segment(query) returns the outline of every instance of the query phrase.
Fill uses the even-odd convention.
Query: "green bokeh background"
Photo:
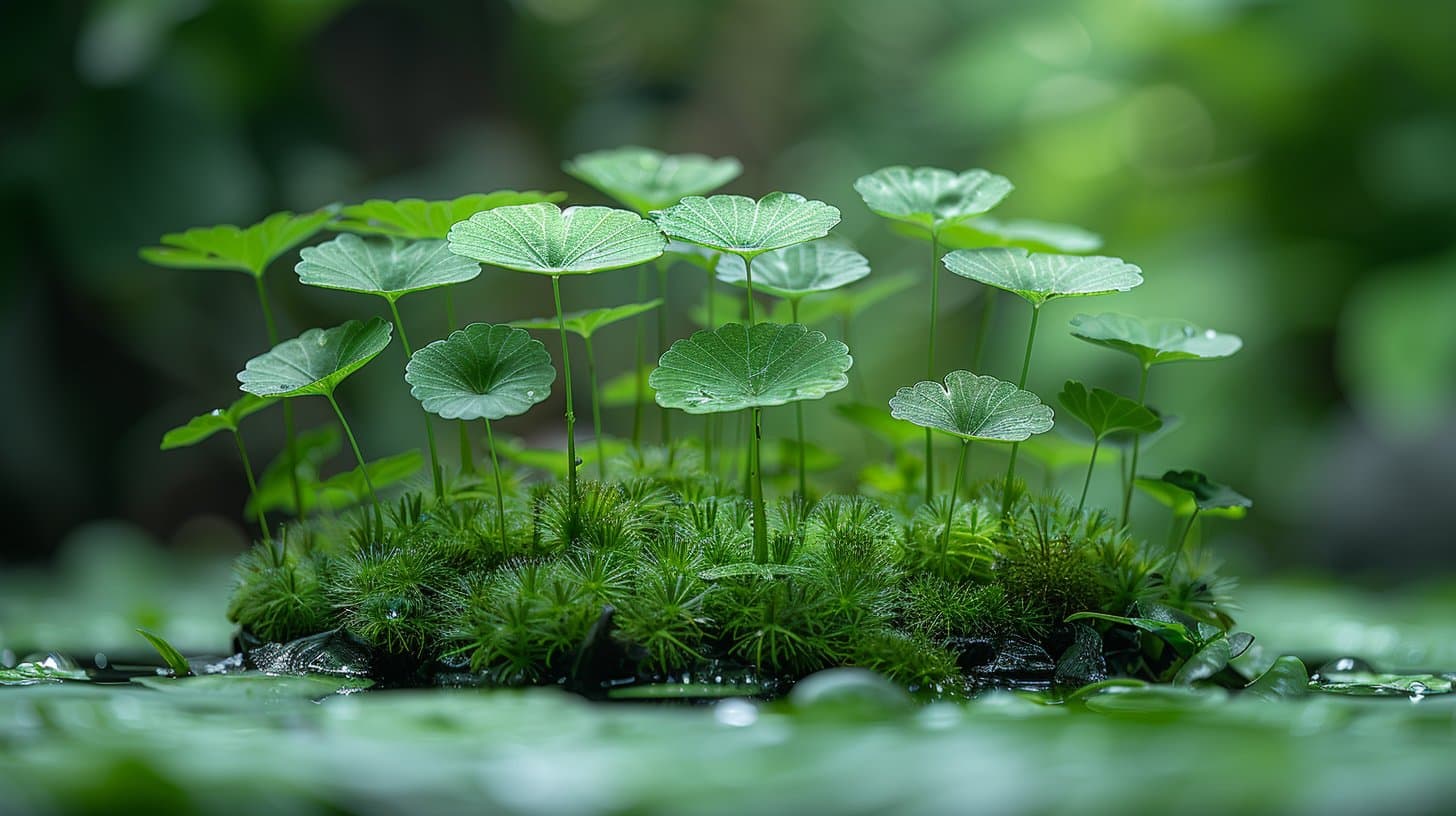
[[[574,153],[629,143],[739,157],[747,171],[728,191],[756,195],[780,188],[832,202],[845,212],[838,233],[858,244],[879,274],[926,271],[925,246],[890,233],[850,188],[855,177],[889,163],[987,168],[1010,177],[1018,187],[996,214],[1071,222],[1103,234],[1106,252],[1142,265],[1147,283],[1131,294],[1049,306],[1030,386],[1050,400],[1067,376],[1130,393],[1136,374],[1128,359],[1076,342],[1059,329],[1079,310],[1181,317],[1244,336],[1246,349],[1230,361],[1158,369],[1150,398],[1186,423],[1145,457],[1146,471],[1196,466],[1257,499],[1249,520],[1210,528],[1220,552],[1245,571],[1293,567],[1419,575],[1456,563],[1448,517],[1456,479],[1456,4],[1351,0],[1129,0],[1125,2],[960,2],[948,0],[520,0],[516,2],[341,2],[337,0],[120,0],[7,7],[0,40],[0,366],[0,482],[7,521],[0,562],[46,558],[83,522],[118,517],[180,549],[240,550],[242,482],[225,444],[160,454],[163,430],[235,396],[234,372],[266,343],[245,276],[149,268],[135,252],[165,232],[374,197],[443,197],[507,187],[565,189],[578,204],[602,201],[558,169]],[[887,303],[856,328],[856,375],[869,395],[887,397],[922,369],[925,286]],[[371,457],[421,444],[416,406],[398,380],[397,347],[343,389]],[[549,311],[548,283],[490,269],[457,295],[462,317],[496,322]],[[297,286],[288,261],[270,273],[286,333],[375,313],[373,299]],[[945,277],[941,369],[968,366],[978,287]],[[984,374],[1015,376],[1027,312],[1002,300]],[[567,309],[633,299],[635,276],[624,271],[569,285]],[[541,446],[560,442],[559,396],[509,429]],[[402,303],[417,343],[443,332],[438,294]],[[810,434],[820,444],[857,451],[856,433],[818,405]],[[602,343],[607,370],[631,365],[630,329]],[[678,304],[700,295],[700,279],[684,270],[672,280]],[[279,446],[273,422],[250,430],[263,459]],[[306,420],[326,422],[326,405],[301,405]],[[1139,512],[1161,530],[1160,508],[1144,501]],[[681,309],[672,314],[673,337],[692,328]],[[607,421],[625,434],[629,413],[615,411]]]

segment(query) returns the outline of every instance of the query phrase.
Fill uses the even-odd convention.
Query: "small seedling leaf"
[[[162,451],[195,445],[220,432],[237,430],[242,419],[266,408],[277,402],[278,398],[264,398],[249,394],[245,394],[226,408],[214,410],[194,417],[186,424],[167,431],[159,444]]]
[[[883,168],[856,180],[854,187],[870,210],[883,217],[937,231],[945,226],[989,211],[1012,191],[1013,185],[1004,177],[985,170],[975,169],[959,173],[939,168],[893,166]]]
[[[1084,341],[1130,354],[1146,366],[1189,360],[1208,360],[1231,356],[1242,347],[1242,340],[1238,336],[1200,327],[1186,321],[1175,319],[1150,319],[1114,313],[1096,315],[1079,314],[1071,320],[1071,334]]]
[[[821,397],[845,387],[852,362],[847,346],[801,324],[760,323],[749,329],[735,322],[716,329],[696,332],[689,338],[677,341],[665,352],[649,378],[658,405],[696,414],[727,412],[753,407],[765,407]]]
[[[1231,644],[1227,637],[1218,636],[1209,641],[1186,659],[1173,678],[1173,683],[1179,685],[1191,685],[1201,680],[1208,679],[1224,669],[1231,658]]]
[[[316,485],[312,492],[312,501],[315,507],[334,510],[369,501],[370,497],[369,484],[377,490],[410,478],[423,468],[423,454],[418,450],[412,450],[367,462],[369,480],[365,480],[359,467],[337,474]]]
[[[445,241],[436,239],[412,241],[396,238],[378,238],[366,239],[346,232],[330,241],[301,250],[299,263],[294,267],[299,279],[305,285],[381,296],[392,302],[409,293],[457,284],[474,279],[480,272],[479,263],[450,252]]]
[[[1201,510],[1211,510],[1233,508],[1249,509],[1253,507],[1252,500],[1226,485],[1210,480],[1206,475],[1194,470],[1170,471],[1162,476],[1161,481],[1192,495],[1195,504]]]
[[[787,247],[760,255],[752,264],[754,290],[787,299],[797,299],[813,293],[831,291],[865,278],[871,271],[867,259],[849,246],[828,238]],[[747,269],[743,259],[729,254],[721,260],[717,268],[717,279],[722,282],[747,288]]]
[[[1149,409],[1135,401],[1101,388],[1088,389],[1080,382],[1068,379],[1058,397],[1059,402],[1067,412],[1087,425],[1096,439],[1101,440],[1111,433],[1119,431],[1134,432],[1140,434],[1154,432],[1161,427],[1162,421]]]
[[[1020,248],[985,248],[950,252],[943,259],[946,268],[957,275],[1016,294],[1036,306],[1059,297],[1096,295],[1129,290],[1141,284],[1143,279],[1139,268],[1120,259],[1111,257],[1039,253],[1032,253]]]
[[[563,316],[566,330],[584,338],[589,338],[598,330],[604,327],[650,311],[662,305],[662,299],[655,299],[650,301],[569,313]],[[559,327],[557,318],[553,316],[511,321],[510,326],[525,329],[544,331],[557,331]]]
[[[390,236],[413,240],[445,239],[453,224],[467,219],[476,213],[500,207],[543,202],[559,202],[565,199],[565,192],[499,190],[489,193],[470,194],[453,199],[429,201],[416,198],[397,200],[372,199],[360,204],[343,207],[339,220],[330,225],[332,230],[362,234]]]
[[[433,342],[416,352],[407,364],[405,378],[410,385],[413,396],[421,402],[425,410],[447,419],[480,419],[495,420],[524,413],[548,397],[556,372],[544,344],[532,338],[525,330],[504,325],[476,323],[454,332],[448,338]]]
[[[225,269],[243,272],[254,277],[260,277],[273,260],[315,235],[336,216],[335,208],[326,208],[296,216],[290,212],[275,213],[258,223],[245,228],[229,225],[195,228],[162,236],[160,246],[144,248],[139,254],[143,259],[158,266],[187,269]]]
[[[290,397],[331,394],[337,385],[384,350],[392,339],[392,325],[376,316],[367,322],[351,321],[330,329],[311,329],[296,338],[280,343],[267,353],[251,359],[237,376],[243,390],[261,397]]]
[[[134,630],[145,639],[158,653],[170,669],[175,677],[184,677],[193,674],[190,665],[185,657],[167,641],[161,636],[142,628]]]
[[[1151,476],[1138,476],[1134,483],[1138,489],[1164,506],[1169,507],[1176,517],[1185,517],[1191,514],[1197,507],[1192,495],[1188,491],[1164,481],[1160,478]],[[1243,519],[1246,515],[1248,509],[1241,507],[1203,509],[1200,515],[1233,519]]]
[[[936,430],[967,440],[1018,442],[1053,428],[1053,411],[1035,394],[990,376],[980,376],[968,371],[950,371],[943,384],[924,380],[913,386],[900,388],[890,401],[891,415],[919,426]]]
[[[743,168],[736,158],[714,158],[699,154],[667,154],[648,148],[628,146],[582,154],[562,164],[565,172],[641,214],[672,206],[686,196],[705,195],[738,177]]]
[[[661,256],[667,241],[652,222],[628,211],[606,207],[573,207],[563,210],[553,203],[537,203],[499,208],[478,213],[452,227],[449,233],[449,248],[454,253],[502,268],[545,275],[569,275],[588,274],[641,264]]]
[[[664,233],[670,237],[750,258],[773,250],[824,237],[840,221],[840,212],[836,207],[792,193],[773,192],[758,200],[736,195],[716,195],[709,197],[687,197],[673,207],[652,212],[652,216]]]

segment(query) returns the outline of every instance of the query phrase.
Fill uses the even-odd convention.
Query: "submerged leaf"
[[[1196,506],[1201,510],[1233,508],[1252,508],[1253,504],[1251,499],[1239,493],[1229,486],[1210,480],[1206,475],[1194,470],[1170,471],[1164,474],[1161,480],[1192,495]]]
[[[279,399],[259,397],[252,394],[245,394],[225,409],[217,409],[194,417],[186,424],[167,431],[161,441],[160,450],[168,450],[195,445],[219,432],[237,430],[241,420],[276,403]]]
[[[800,324],[761,323],[749,329],[735,322],[712,331],[704,330],[671,344],[648,379],[659,405],[692,413],[717,413],[819,398],[845,387],[852,360],[846,346]]]
[[[190,269],[223,269],[239,271],[259,278],[274,259],[312,237],[336,216],[334,208],[325,208],[298,216],[290,212],[275,213],[262,221],[246,228],[229,225],[195,228],[162,236],[161,245],[142,249],[139,255],[146,261],[164,267]]]
[[[966,440],[1018,442],[1051,429],[1054,423],[1052,409],[1042,403],[1037,395],[995,378],[961,370],[949,372],[943,385],[924,380],[911,387],[901,387],[890,401],[891,415],[919,426],[941,431]]]
[[[800,244],[765,253],[753,261],[753,285],[755,290],[786,299],[797,299],[813,293],[830,291],[862,279],[870,274],[870,267],[866,258],[855,250],[839,242],[825,239]],[[737,286],[747,287],[747,268],[742,258],[729,254],[721,260],[717,268],[717,280]]]
[[[1129,290],[1141,284],[1143,279],[1139,268],[1120,259],[1104,256],[1089,256],[1037,253],[1018,248],[985,248],[950,252],[943,259],[944,264],[952,273],[1016,294],[1036,306],[1058,297],[1096,295]]]
[[[957,174],[940,168],[893,166],[883,168],[856,180],[854,187],[870,210],[883,217],[937,231],[945,226],[989,211],[1013,190],[1013,185],[1004,177],[979,168]]]
[[[337,385],[384,350],[392,339],[392,325],[376,316],[367,322],[351,321],[330,329],[311,329],[296,338],[281,342],[267,353],[251,359],[237,376],[243,390],[261,397],[290,397],[331,394]]]
[[[1201,328],[1186,321],[1175,319],[1150,319],[1114,313],[1094,315],[1079,314],[1071,320],[1071,334],[1087,342],[1131,354],[1146,366],[1186,360],[1202,360],[1228,357],[1242,348],[1242,340],[1238,336]]]
[[[299,263],[294,267],[301,283],[312,286],[381,296],[392,302],[409,293],[461,283],[477,278],[481,270],[478,263],[450,252],[446,242],[441,240],[406,241],[394,238],[368,240],[346,233],[330,241],[301,250]]]
[[[1154,432],[1162,426],[1162,420],[1150,410],[1137,402],[1107,390],[1099,388],[1088,389],[1080,382],[1068,380],[1058,398],[1062,406],[1072,415],[1088,426],[1096,439],[1100,440],[1109,434],[1120,431],[1134,432],[1140,434]]]
[[[840,221],[840,211],[833,206],[792,193],[773,192],[758,200],[736,195],[716,195],[709,197],[687,197],[673,207],[653,212],[652,216],[664,233],[674,238],[747,257],[753,257],[772,250],[824,237]]]
[[[444,239],[453,225],[479,212],[499,207],[544,202],[558,202],[565,199],[565,193],[557,192],[500,190],[489,193],[468,194],[454,199],[428,201],[416,198],[396,200],[371,199],[361,204],[343,207],[339,220],[329,226],[332,230],[364,234],[391,236],[413,240]]]
[[[663,301],[659,298],[647,302],[626,304],[618,306],[566,313],[563,318],[566,330],[584,338],[590,338],[598,329],[652,310],[662,305]],[[517,328],[534,330],[555,331],[559,329],[558,319],[553,316],[511,321],[509,325]]]
[[[667,241],[653,223],[627,211],[606,207],[573,207],[563,210],[551,202],[505,207],[478,213],[452,227],[449,233],[449,249],[454,253],[502,268],[539,274],[554,275],[588,274],[640,264],[662,256]]]
[[[480,419],[495,420],[524,413],[548,397],[556,372],[544,344],[530,337],[525,330],[504,325],[476,323],[454,332],[448,338],[433,342],[416,352],[407,364],[405,378],[411,386],[411,394],[422,403],[424,410],[447,419]]]
[[[727,157],[717,159],[699,154],[665,154],[656,150],[633,146],[585,153],[563,163],[563,171],[642,214],[672,206],[686,196],[704,195],[737,178],[743,171],[737,158]]]

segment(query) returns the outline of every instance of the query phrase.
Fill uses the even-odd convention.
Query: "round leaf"
[[[1210,480],[1206,475],[1194,470],[1170,471],[1163,474],[1162,481],[1191,494],[1197,507],[1201,510],[1236,508],[1248,509],[1253,507],[1253,501],[1226,485]]]
[[[747,257],[751,257],[776,249],[824,237],[840,221],[840,211],[833,206],[792,193],[774,192],[756,201],[743,196],[729,195],[685,198],[675,206],[651,213],[659,227],[670,237]]]
[[[290,397],[331,394],[339,383],[374,358],[390,344],[393,326],[378,316],[366,322],[350,321],[330,329],[310,329],[296,338],[281,342],[270,351],[248,361],[237,377],[243,391],[262,397]]]
[[[988,211],[995,207],[1014,187],[1005,177],[978,168],[958,174],[941,168],[893,166],[880,169],[855,181],[854,187],[871,211],[885,218],[917,225],[934,232],[945,226]]]
[[[1149,319],[1114,313],[1103,313],[1096,316],[1081,314],[1071,320],[1071,334],[1084,341],[1131,354],[1146,366],[1186,360],[1206,360],[1231,356],[1242,347],[1242,340],[1238,336],[1201,328],[1186,321],[1175,319]]]
[[[696,414],[727,412],[746,408],[772,406],[800,400],[817,399],[845,387],[852,360],[845,345],[801,324],[760,323],[747,330],[742,324],[731,323],[710,331],[700,331],[671,345],[648,378],[658,404]]]
[[[598,329],[652,310],[660,306],[663,302],[660,298],[649,301],[563,314],[565,329],[584,338],[590,338]],[[554,316],[542,317],[512,321],[509,325],[523,329],[557,331],[559,327],[558,319]]]
[[[468,220],[455,224],[449,232],[449,247],[454,253],[503,268],[545,275],[588,274],[640,264],[655,259],[663,253],[667,241],[653,223],[627,211],[605,207],[574,207],[563,210],[550,202],[498,208],[475,214]]]
[[[264,398],[249,394],[245,394],[225,409],[215,409],[207,413],[194,417],[186,424],[170,430],[165,433],[160,445],[160,450],[168,450],[197,444],[219,432],[237,430],[242,419],[264,409],[277,402],[277,398]]]
[[[731,157],[716,159],[698,154],[669,155],[653,149],[629,146],[583,154],[562,164],[565,172],[640,213],[672,206],[685,197],[709,193],[740,175],[743,168],[737,159]]]
[[[336,216],[335,208],[324,208],[313,212],[297,215],[291,212],[274,213],[258,223],[246,228],[229,225],[193,228],[184,232],[164,235],[161,239],[162,246],[141,249],[140,256],[146,261],[164,267],[190,269],[229,269],[260,277],[273,260],[314,235]]]
[[[347,232],[330,241],[300,251],[300,261],[294,268],[301,282],[312,286],[381,296],[392,302],[409,293],[456,284],[474,279],[481,271],[478,263],[450,252],[443,240],[424,240],[409,242],[395,238],[367,240]]]
[[[753,282],[755,290],[786,299],[797,299],[813,293],[830,291],[865,278],[871,271],[867,259],[852,248],[835,241],[820,240],[787,247],[760,255],[753,263]],[[737,256],[729,254],[720,261],[717,271],[718,280],[730,284],[747,287],[745,261]]]
[[[1124,431],[1141,434],[1154,432],[1163,426],[1161,419],[1149,409],[1135,401],[1101,388],[1088,389],[1080,382],[1068,380],[1058,398],[1062,406],[1067,412],[1087,425],[1098,441],[1113,432]]]
[[[525,330],[504,325],[476,323],[452,333],[448,338],[433,342],[416,352],[407,365],[405,379],[411,386],[411,394],[422,403],[424,410],[447,419],[480,419],[495,420],[524,413],[548,397],[556,372],[544,344],[532,338]]]
[[[1120,259],[1110,257],[1031,253],[1021,248],[985,248],[972,250],[956,250],[946,255],[942,261],[951,272],[987,285],[1014,293],[1036,306],[1058,297],[1096,295],[1129,290],[1141,284],[1143,279],[1139,268]]]
[[[445,239],[453,225],[479,212],[499,207],[541,202],[558,202],[565,199],[565,193],[557,192],[500,190],[489,193],[475,193],[448,200],[428,201],[416,198],[398,200],[370,199],[362,204],[343,207],[340,220],[330,226],[337,231],[390,236],[415,240],[432,239]]]
[[[990,376],[979,376],[969,371],[959,370],[948,373],[943,387],[939,382],[923,381],[911,387],[901,387],[890,401],[891,415],[919,426],[934,429],[967,440],[1018,442],[1053,428],[1053,411],[1035,394]]]

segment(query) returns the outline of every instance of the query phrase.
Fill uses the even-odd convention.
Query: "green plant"
[[[956,250],[946,255],[942,261],[951,272],[991,287],[1008,291],[1026,300],[1033,309],[1023,361],[1016,387],[1025,388],[1029,373],[1040,310],[1049,301],[1063,297],[1097,295],[1130,290],[1142,283],[1141,269],[1120,259],[1110,257],[1031,253],[1021,248],[993,248],[972,250]],[[1003,514],[1009,514],[1018,448],[1013,443],[1005,481]]]
[[[1068,380],[1058,398],[1064,409],[1087,426],[1092,431],[1094,440],[1086,474],[1077,507],[1078,513],[1084,507],[1099,447],[1104,439],[1112,433],[1127,432],[1138,434],[1156,432],[1162,425],[1162,419],[1141,404],[1101,388],[1088,389],[1080,382]]]
[[[160,450],[170,450],[195,445],[222,431],[230,431],[236,445],[249,489],[250,504],[256,515],[261,534],[266,538],[270,535],[265,514],[259,499],[258,485],[240,429],[240,424],[243,419],[268,407],[277,402],[277,398],[263,398],[250,394],[245,394],[226,408],[214,410],[194,417],[186,424],[165,432],[160,444]]]
[[[476,214],[450,228],[449,245],[452,252],[506,269],[550,276],[559,332],[564,374],[567,440],[567,475],[572,498],[576,493],[576,460],[571,373],[560,290],[561,275],[584,275],[641,264],[661,256],[667,242],[652,222],[628,212],[604,207],[574,207],[564,211],[552,203],[541,203],[500,208]]]

